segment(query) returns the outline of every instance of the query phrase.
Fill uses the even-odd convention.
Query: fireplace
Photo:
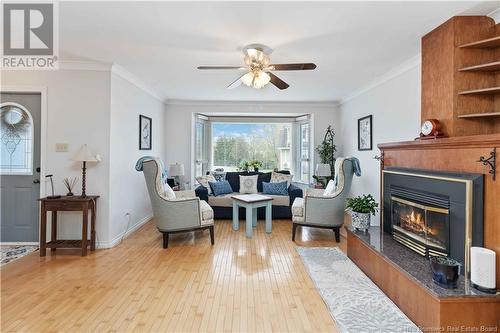
[[[470,246],[483,246],[483,176],[478,174],[468,174],[438,173],[429,171],[398,168],[386,168],[383,175],[383,208],[382,213],[383,231],[391,234],[393,239],[409,249],[425,257],[434,256],[448,256],[460,262],[464,267],[461,273],[468,272],[469,264]]]
[[[424,256],[434,255],[449,256],[449,240],[450,234],[449,213],[449,209],[444,207],[439,207],[435,205],[430,205],[414,201],[409,198],[404,198],[396,196],[391,196],[391,212],[392,234],[395,240]]]

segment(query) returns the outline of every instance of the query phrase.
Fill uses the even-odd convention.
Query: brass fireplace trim
[[[402,199],[394,196],[390,196],[392,200],[398,202],[408,205],[418,208],[428,211],[431,211],[449,215],[449,209],[447,209],[436,207],[418,204],[409,200]]]
[[[384,173],[409,176],[448,181],[462,183],[464,183],[466,187],[465,219],[465,244],[464,263],[465,273],[464,275],[467,282],[470,278],[470,250],[472,243],[472,180],[468,180],[450,177],[428,175],[416,173],[399,171],[386,170],[382,170],[383,175]],[[383,205],[382,203],[381,216],[381,226],[382,224],[381,232],[385,232],[383,230],[384,212]],[[381,197],[381,202],[384,202],[384,192],[382,189]],[[382,177],[381,184],[383,190],[384,186],[383,181],[384,177]]]

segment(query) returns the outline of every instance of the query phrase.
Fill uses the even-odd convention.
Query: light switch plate
[[[56,143],[55,147],[55,151],[58,152],[68,152],[68,144],[66,143]]]

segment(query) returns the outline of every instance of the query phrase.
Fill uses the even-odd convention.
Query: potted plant
[[[252,160],[254,161],[249,162],[249,166],[253,167],[255,172],[258,172],[260,167],[262,167],[263,163],[261,161],[257,160]]]
[[[333,179],[335,170],[334,171],[335,158],[336,146],[334,143],[334,138],[335,134],[333,130],[331,124],[327,128],[324,138],[321,144],[317,145],[315,149],[319,156],[320,160],[322,164],[329,164],[331,169],[331,177],[325,177],[325,186],[327,182],[328,184],[329,179]],[[320,182],[315,178],[318,184],[323,184]]]
[[[241,162],[239,168],[242,171],[247,172],[249,170],[250,164],[248,161],[244,160],[242,161]]]
[[[370,225],[370,218],[371,214],[375,215],[378,210],[378,205],[372,195],[368,194],[369,195],[365,195],[351,198],[347,198],[346,211],[351,215],[352,219],[352,225],[356,230],[363,229],[367,231]]]

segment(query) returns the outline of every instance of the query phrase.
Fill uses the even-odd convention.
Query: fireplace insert
[[[469,272],[470,262],[470,246],[483,246],[483,175],[466,173],[449,173],[401,168],[385,168],[383,172],[383,202],[382,211],[383,231],[391,234],[394,240],[423,256],[447,256],[458,261],[464,268],[460,274]]]
[[[393,238],[397,241],[415,251],[423,256],[449,256],[449,239],[450,235],[449,216],[449,209],[420,203],[401,197],[391,196],[391,205]]]

